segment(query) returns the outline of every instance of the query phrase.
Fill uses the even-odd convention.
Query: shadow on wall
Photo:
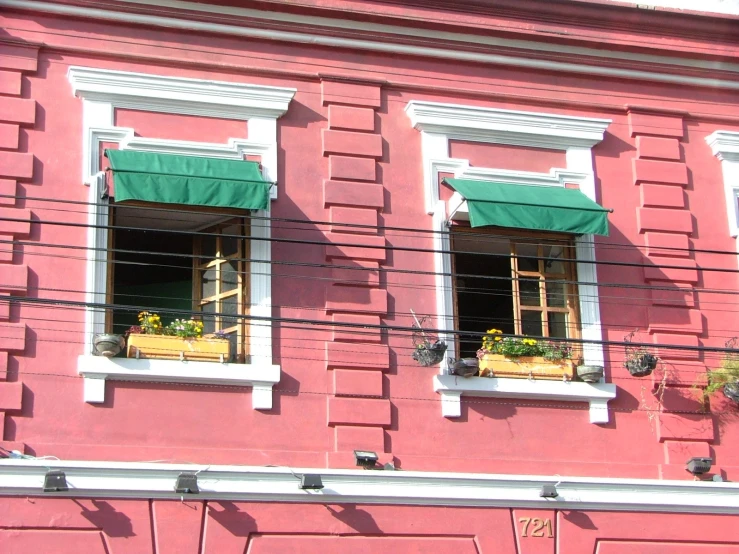
[[[362,509],[358,509],[356,505],[344,505],[340,506],[340,510],[335,509],[327,505],[326,508],[333,516],[361,534],[381,534],[382,532],[370,513]]]
[[[98,500],[90,500],[94,510],[88,509],[82,502],[72,499],[82,510],[81,515],[98,528],[103,530],[108,537],[130,537],[135,536],[132,524],[131,519],[123,513],[118,511],[106,501]]]
[[[240,510],[238,506],[232,502],[224,501],[212,502],[208,504],[208,508],[207,515],[218,523],[235,536],[246,537],[257,531],[257,525],[255,519],[245,512]],[[220,505],[221,509],[216,509],[216,505]]]

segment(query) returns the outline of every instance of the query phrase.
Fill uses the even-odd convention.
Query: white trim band
[[[103,403],[105,399],[105,381],[135,381],[206,385],[224,385],[238,387],[252,387],[252,401],[253,409],[264,410],[272,410],[272,389],[280,380],[280,365],[218,363],[214,362],[121,358],[108,358],[91,355],[80,355],[77,364],[78,372],[84,379],[84,401],[90,403]]]
[[[172,113],[240,120],[247,120],[254,117],[278,118],[284,114],[297,89],[289,88],[156,75],[73,66],[68,69],[68,77],[75,95],[91,101],[109,102],[115,107],[156,112]]]
[[[401,505],[548,508],[579,510],[686,512],[739,514],[739,484],[735,483],[522,475],[507,475],[346,470],[319,468],[294,468],[171,464],[0,459],[0,495],[91,498],[160,498],[179,499],[183,496],[174,492],[174,485],[180,472],[197,472],[199,494],[187,497],[199,500],[218,500],[339,504],[378,504]],[[51,469],[64,471],[69,488],[68,492],[46,493],[42,491],[45,473]],[[320,474],[324,485],[322,490],[299,490],[299,476],[305,473]],[[540,498],[539,493],[544,484],[556,485],[558,498]]]
[[[436,375],[434,379],[434,391],[441,395],[442,415],[449,418],[461,417],[461,396],[476,397],[521,398],[533,400],[554,400],[570,402],[588,402],[590,422],[600,424],[609,422],[608,402],[616,397],[616,385],[607,383],[596,383],[592,384],[581,382],[526,379],[474,377],[465,378],[454,375]]]

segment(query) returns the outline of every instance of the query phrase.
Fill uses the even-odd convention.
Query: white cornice
[[[181,495],[173,492],[175,482],[180,472],[197,472],[199,494],[187,496],[201,500],[216,500],[342,504],[368,504],[454,506],[518,507],[579,510],[686,512],[739,514],[739,484],[722,482],[672,481],[551,476],[525,476],[397,471],[344,470],[321,468],[290,468],[173,464],[0,459],[0,495],[13,496],[96,498],[180,499]],[[51,469],[65,471],[69,492],[42,493],[44,474]],[[305,473],[320,474],[324,485],[323,490],[300,490],[298,477]],[[543,484],[556,485],[558,498],[540,498],[539,493]]]
[[[413,127],[421,131],[445,135],[450,139],[455,139],[564,150],[575,147],[591,148],[603,140],[604,132],[612,120],[558,115],[547,113],[508,110],[414,100],[408,103],[405,109]]]
[[[739,161],[739,132],[723,131],[717,131],[706,137],[706,141],[711,148],[714,155],[721,160],[735,161]]]
[[[109,103],[116,107],[158,112],[183,114],[241,120],[247,120],[254,117],[278,118],[286,112],[289,104],[297,90],[293,88],[277,87],[126,72],[74,66],[69,68],[68,77],[75,95],[88,100]]]
[[[0,7],[32,10],[56,15],[89,18],[190,31],[232,35],[265,40],[292,42],[336,48],[371,51],[398,55],[430,57],[468,62],[518,67],[547,71],[561,71],[594,77],[599,76],[714,88],[739,89],[739,81],[709,77],[699,77],[681,74],[682,70],[713,70],[728,73],[730,77],[739,73],[739,65],[684,58],[669,57],[559,45],[548,42],[516,41],[491,37],[434,31],[387,25],[374,25],[363,21],[360,28],[354,29],[354,23],[347,20],[280,15],[270,12],[184,2],[146,2],[146,4],[165,7],[170,14],[180,12],[191,16],[193,11],[223,14],[239,24],[225,24],[135,13],[126,11],[116,12],[112,6],[101,9],[30,0],[0,0]],[[292,23],[296,30],[312,24],[325,26],[329,31],[333,29],[351,29],[366,32],[397,34],[401,39],[445,40],[453,43],[446,47],[433,48],[428,46],[406,45],[391,41],[383,42],[378,37],[371,40],[337,37],[330,33],[314,33],[287,31],[248,25],[259,20]],[[565,62],[499,53],[501,48],[527,49],[531,52],[559,52],[575,60],[587,56],[620,62],[624,61],[645,64],[659,64],[661,72],[645,69],[628,69],[600,64],[586,64],[581,61]],[[454,47],[455,41],[464,48],[486,46],[496,53],[461,50]],[[669,72],[669,67],[675,67],[676,73]]]

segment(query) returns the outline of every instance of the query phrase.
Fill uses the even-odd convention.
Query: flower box
[[[480,370],[479,375],[489,377],[530,378],[550,380],[571,380],[574,372],[574,365],[572,360],[568,359],[557,361],[552,361],[542,357],[509,357],[499,354],[483,354],[479,364]]]
[[[173,359],[199,361],[213,361],[228,362],[230,358],[230,350],[231,344],[228,339],[208,338],[186,338],[174,336],[147,334],[133,334],[128,336],[127,357],[140,359]]]

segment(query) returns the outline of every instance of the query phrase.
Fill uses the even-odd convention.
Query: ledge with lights
[[[392,504],[442,506],[539,507],[555,504],[557,509],[681,512],[739,514],[739,483],[704,481],[680,481],[543,476],[524,476],[396,471],[343,470],[322,468],[284,468],[241,466],[200,466],[189,464],[125,463],[3,459],[0,463],[0,496],[29,496],[95,498],[161,498],[180,499],[185,494],[204,500],[378,504]],[[67,489],[43,492],[48,472],[63,472]],[[174,490],[183,473],[197,476],[197,493]],[[301,475],[320,476],[322,488],[304,486]],[[548,487],[556,489],[556,494],[541,495]]]

